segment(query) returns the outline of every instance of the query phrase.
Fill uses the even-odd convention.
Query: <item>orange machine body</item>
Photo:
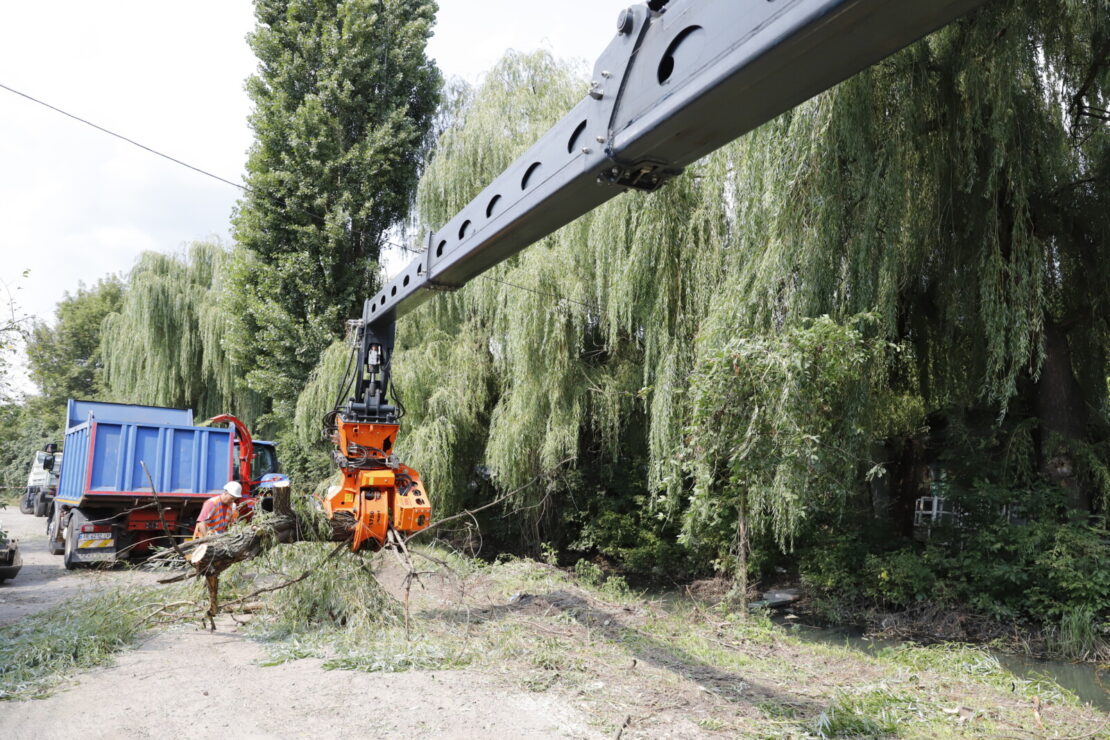
[[[416,471],[395,461],[390,454],[398,429],[397,424],[374,424],[347,421],[337,417],[336,444],[345,461],[340,468],[342,484],[330,490],[323,503],[325,513],[330,519],[338,512],[348,512],[354,517],[355,527],[351,550],[369,549],[378,550],[385,543],[390,526],[400,533],[413,533],[427,527],[431,520],[431,506],[419,475]]]

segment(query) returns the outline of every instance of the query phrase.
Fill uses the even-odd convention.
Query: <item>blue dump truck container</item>
[[[219,492],[228,481],[236,478],[236,429],[194,426],[192,410],[69,400],[63,463],[48,533],[52,552],[64,555],[67,569],[85,563],[103,562],[146,553],[154,543],[167,544],[154,493],[164,509],[167,527],[176,537],[185,538],[191,532],[202,501]],[[271,444],[256,443],[273,466],[276,462]]]
[[[151,498],[151,482],[156,493],[168,500],[212,495],[231,479],[234,465],[233,429],[192,426],[192,410],[123,405],[71,400],[68,404],[65,449],[68,456],[62,467],[56,500],[71,506],[94,506],[112,499]],[[144,462],[150,476],[143,470]]]

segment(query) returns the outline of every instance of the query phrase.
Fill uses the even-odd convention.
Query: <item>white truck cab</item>
[[[25,493],[20,502],[20,509],[22,513],[38,516],[45,516],[50,509],[57,489],[63,453],[50,451],[52,446],[48,446],[48,450],[36,452],[29,473]]]

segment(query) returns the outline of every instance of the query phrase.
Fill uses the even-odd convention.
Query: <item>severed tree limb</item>
[[[577,458],[571,457],[558,462],[550,471],[545,471],[519,487],[503,494],[497,498],[481,506],[461,512],[452,516],[432,522],[429,526],[410,535],[402,540],[404,544],[419,536],[429,533],[434,529],[448,522],[468,517],[473,519],[475,514],[495,506],[509,499],[524,490],[530,487],[542,479],[552,474],[565,464],[572,462]]]
[[[296,541],[300,534],[299,522],[291,507],[289,486],[275,487],[274,502],[275,516],[242,531],[228,534],[217,534],[196,540],[181,546],[173,543],[174,550],[184,561],[192,566],[193,571],[160,580],[159,583],[171,583],[203,576],[206,582],[209,600],[209,605],[204,617],[210,629],[215,630],[214,617],[219,613],[219,575],[233,564],[258,557],[275,542],[288,543]]]
[[[403,582],[405,590],[403,603],[404,617],[404,625],[406,637],[410,635],[410,594],[413,581],[419,582],[423,589],[423,583],[420,578],[421,573],[416,570],[404,541],[396,530],[391,526],[387,532],[387,544],[401,566],[407,572]]]
[[[291,507],[289,485],[274,488],[274,514],[235,532],[215,534],[180,545],[174,542],[174,550],[183,562],[191,566],[191,571],[160,580],[160,584],[204,577],[208,592],[208,608],[204,614],[205,624],[212,630],[221,607],[219,600],[219,578],[222,572],[236,563],[256,558],[277,543],[287,544],[303,540],[301,523]],[[415,536],[429,532],[438,526],[457,519],[467,518],[475,520],[475,513],[499,505],[574,459],[568,458],[546,473],[482,506],[433,523],[430,527],[406,537],[390,527],[384,547],[392,552],[405,572],[404,616],[406,633],[410,631],[410,594],[413,581],[423,586],[420,576],[425,574],[414,566],[408,544]],[[328,520],[331,530],[325,537],[338,544],[336,548],[321,561],[298,576],[275,586],[263,588],[223,605],[224,609],[254,598],[261,594],[282,589],[303,581],[341,551],[355,534],[356,522],[352,512],[337,512]],[[447,567],[445,562],[424,553],[415,553],[431,561]]]

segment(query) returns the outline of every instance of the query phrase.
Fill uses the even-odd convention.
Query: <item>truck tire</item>
[[[19,502],[19,509],[21,513],[30,515],[33,514],[34,508],[33,501],[35,494],[31,489],[27,489],[20,497]]]
[[[33,515],[37,517],[45,517],[47,514],[48,508],[48,503],[45,492],[41,491],[35,495],[33,502]]]
[[[47,530],[48,548],[49,552],[54,555],[62,555],[64,552],[64,544],[62,540],[62,531],[61,522],[63,517],[63,513],[60,506],[55,503],[52,509],[52,513],[48,522]]]
[[[71,512],[66,528],[66,533],[63,553],[63,564],[66,570],[73,570],[83,565],[77,561],[74,554],[76,548],[77,536],[80,526],[80,521],[84,518],[79,516],[79,512],[76,509]]]

